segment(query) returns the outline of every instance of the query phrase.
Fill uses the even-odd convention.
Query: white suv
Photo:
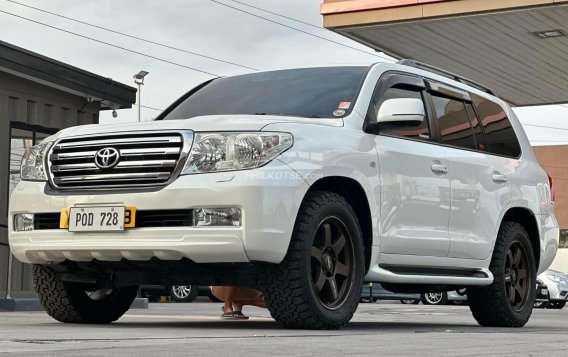
[[[12,253],[21,261],[33,264],[35,288],[49,315],[62,322],[106,323],[116,320],[130,307],[139,285],[242,285],[261,289],[273,318],[290,328],[333,329],[346,325],[356,310],[363,281],[378,282],[393,292],[418,293],[466,289],[473,316],[483,326],[523,326],[531,316],[537,274],[547,269],[557,254],[559,227],[553,213],[553,183],[537,162],[521,125],[507,104],[477,83],[426,65],[407,60],[395,64],[282,70],[215,79],[192,89],[152,122],[111,125],[89,125],[63,130],[32,149],[22,161],[22,180],[11,197],[9,236]]]

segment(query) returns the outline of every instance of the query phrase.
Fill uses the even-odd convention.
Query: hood
[[[343,126],[343,120],[339,118],[322,119],[316,118],[301,118],[297,117],[248,115],[214,115],[210,116],[202,116],[184,120],[165,120],[145,122],[133,122],[117,124],[109,124],[103,125],[99,124],[85,125],[68,128],[61,131],[54,136],[54,138],[72,137],[85,135],[139,131],[172,130],[214,131],[259,131],[268,124],[281,123],[292,123],[313,124],[335,126]]]

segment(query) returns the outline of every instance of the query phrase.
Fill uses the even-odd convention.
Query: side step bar
[[[407,266],[383,265],[370,267],[370,269],[365,278],[365,281],[388,283],[411,284],[441,284],[467,286],[477,286],[490,285],[493,281],[493,274],[487,269],[466,269],[444,268],[430,268]]]

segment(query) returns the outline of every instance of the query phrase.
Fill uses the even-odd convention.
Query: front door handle
[[[496,172],[492,174],[492,180],[496,183],[504,183],[508,182],[508,179],[506,175],[501,174],[497,172]]]
[[[440,163],[434,162],[433,164],[432,162],[431,168],[432,172],[436,174],[446,174],[448,171],[447,166]]]

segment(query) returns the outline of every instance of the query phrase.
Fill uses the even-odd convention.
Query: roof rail
[[[396,62],[397,64],[404,65],[416,68],[427,70],[457,81],[464,84],[469,85],[487,93],[493,95],[495,95],[494,91],[479,83],[464,77],[458,75],[448,71],[429,64],[409,59],[402,59]]]

